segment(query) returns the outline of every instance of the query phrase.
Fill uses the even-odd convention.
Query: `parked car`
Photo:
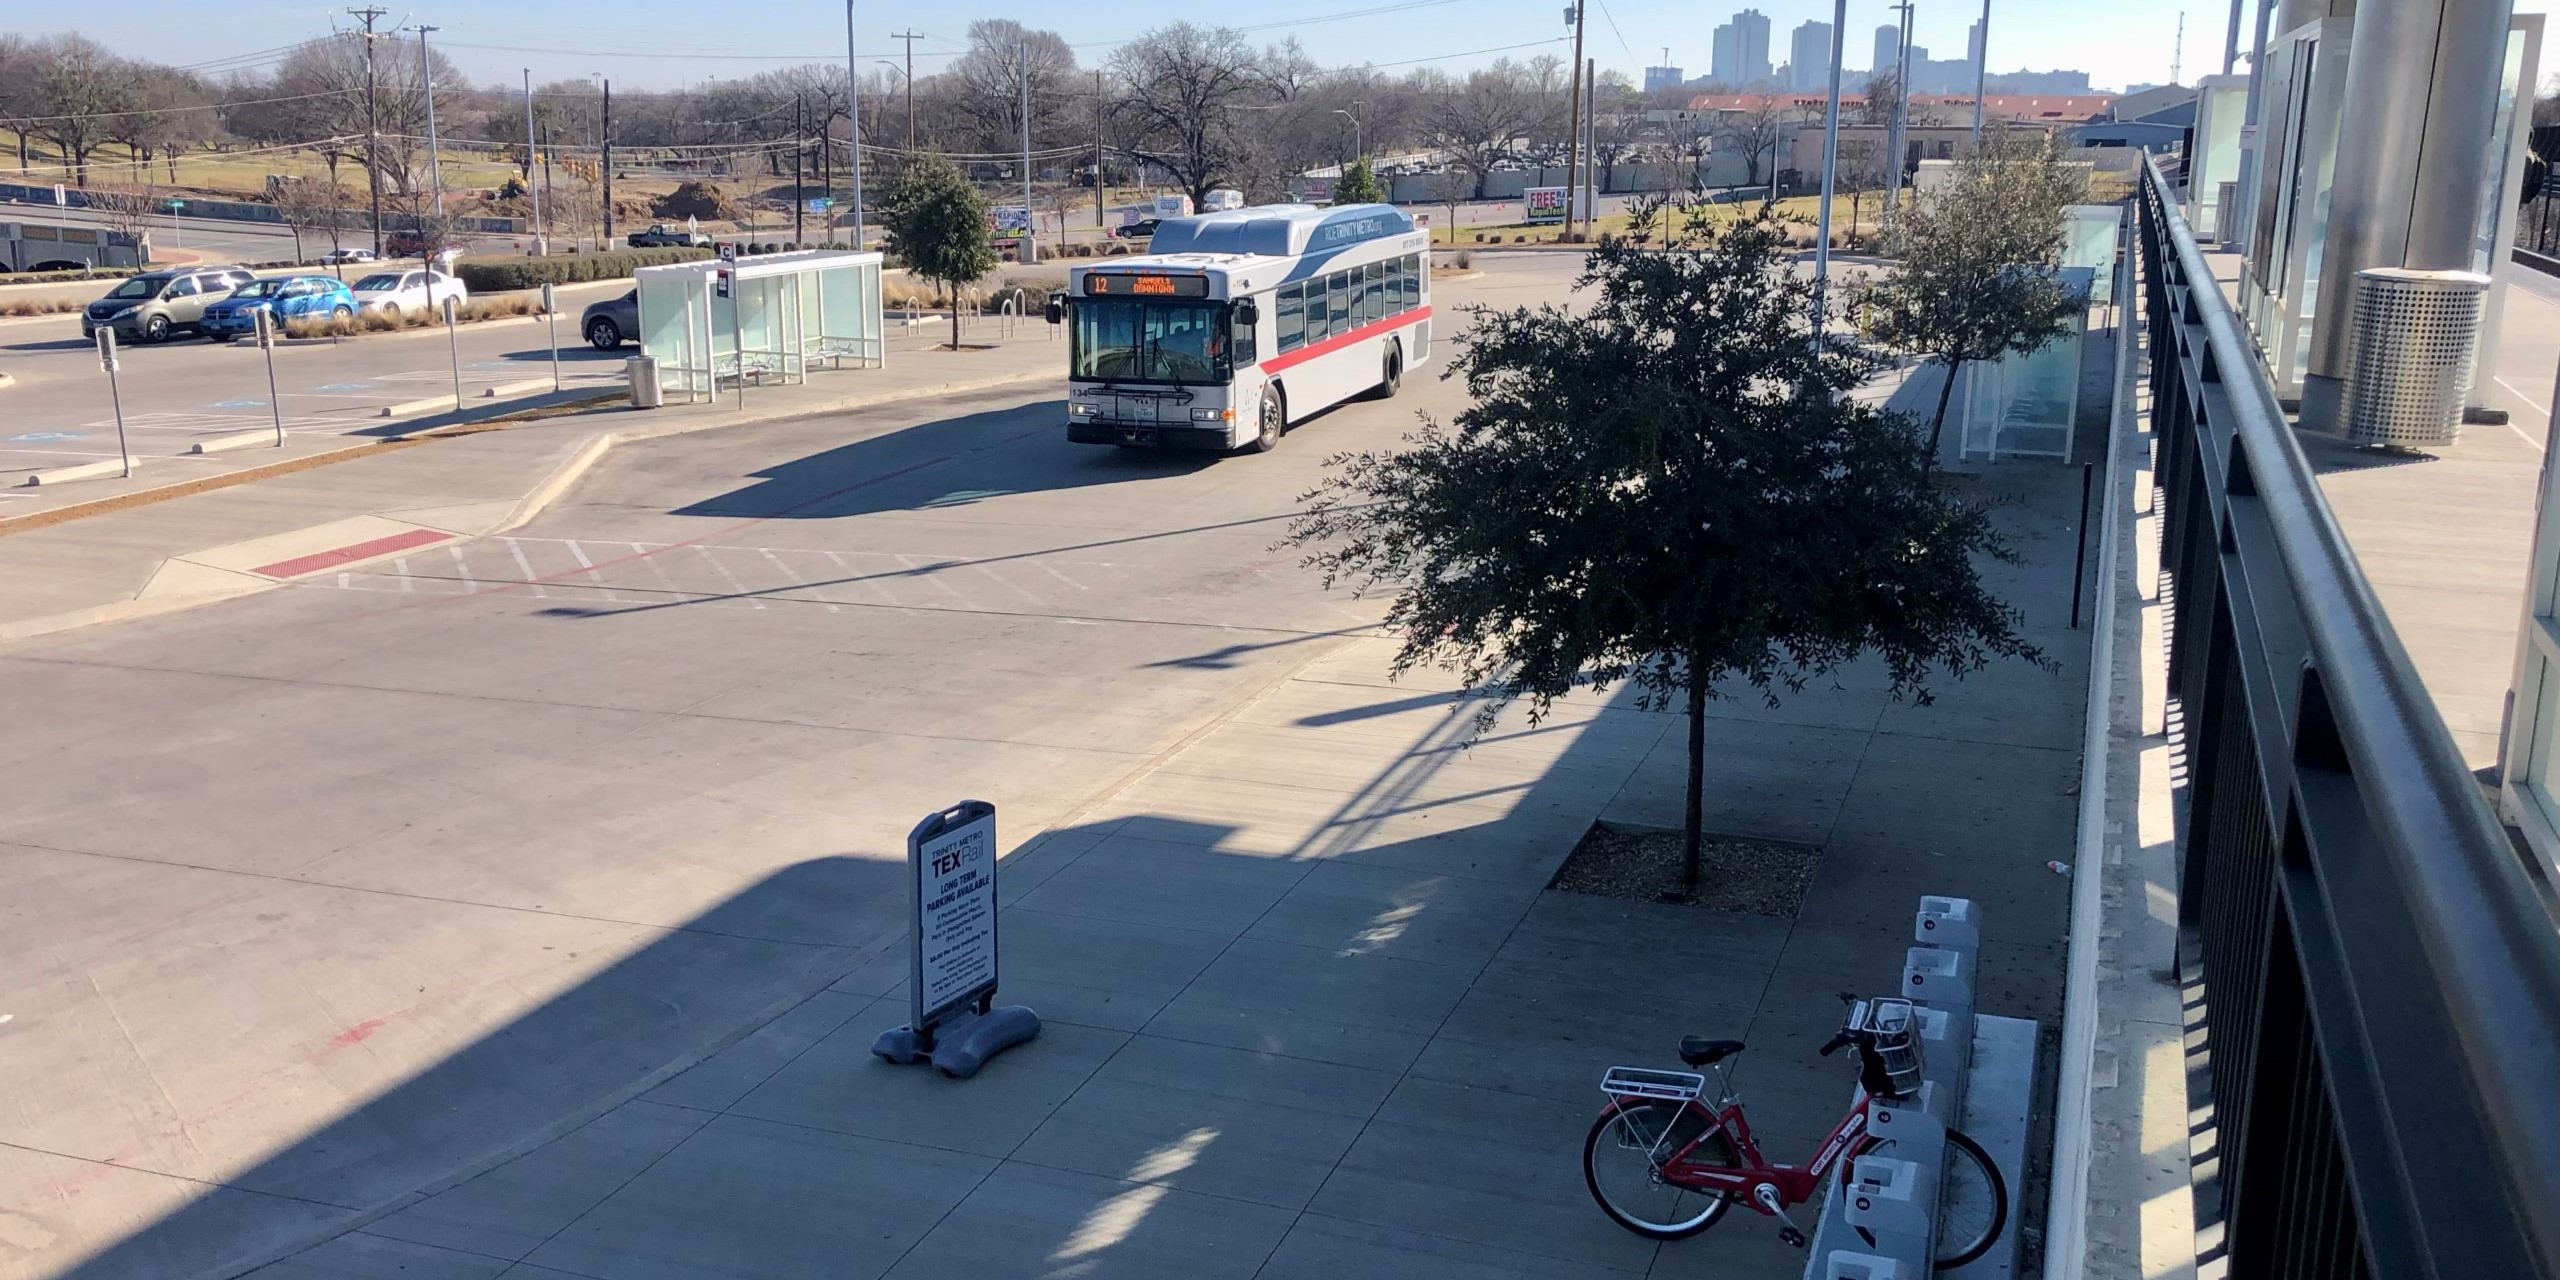
[[[632,247],[708,247],[713,243],[710,236],[661,222],[627,236],[627,244]]]
[[[280,328],[285,321],[308,317],[350,318],[357,308],[353,294],[343,282],[327,276],[294,276],[256,280],[237,289],[229,296],[206,307],[199,323],[200,331],[212,341],[227,342],[255,331],[257,312],[266,311]]]
[[[366,276],[356,282],[351,291],[358,309],[396,315],[405,311],[436,311],[449,296],[459,303],[468,302],[468,289],[461,281],[441,271],[412,268],[407,270],[377,272]]]
[[[144,273],[126,279],[81,312],[82,337],[93,338],[97,327],[113,327],[121,338],[153,342],[163,341],[179,332],[196,330],[206,308],[256,277],[239,267],[197,267]]]
[[[636,288],[617,297],[592,303],[582,313],[580,330],[596,350],[613,350],[627,340],[637,340],[640,331],[637,301],[638,293]]]
[[[377,261],[377,255],[370,249],[355,247],[341,247],[332,249],[321,257],[320,262],[324,265],[350,264]]]
[[[1150,217],[1113,227],[1111,233],[1114,237],[1133,239],[1151,238],[1160,226],[1162,219]]]

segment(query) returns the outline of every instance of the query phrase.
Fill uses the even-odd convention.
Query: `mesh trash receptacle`
[[[663,400],[658,362],[646,355],[625,359],[631,408],[659,408]]]
[[[2457,440],[2491,278],[2474,272],[2373,268],[2355,273],[2352,363],[2346,400],[2345,435],[2351,445],[2409,447],[2450,445]]]

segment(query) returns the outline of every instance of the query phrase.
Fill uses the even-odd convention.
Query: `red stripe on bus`
[[[1261,362],[1265,374],[1275,374],[1304,361],[1384,334],[1392,330],[1430,318],[1433,309],[1427,304],[1386,320],[1373,323],[1351,331]]]

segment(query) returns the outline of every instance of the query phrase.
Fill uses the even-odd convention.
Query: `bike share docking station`
[[[1969,1185],[1942,1182],[1949,1127],[1960,1129],[1979,1143],[2013,1189],[2021,1187],[2036,1053],[2036,1024],[2026,1020],[1975,1014],[1975,996],[1981,930],[1975,904],[1968,899],[1922,896],[1900,982],[1919,1043],[1919,1084],[1903,1102],[1874,1102],[1868,1115],[1871,1133],[1890,1144],[1855,1160],[1845,1180],[1832,1179],[1810,1245],[1805,1280],[1928,1280],[1933,1274],[1971,1280],[2007,1280],[2016,1273],[2019,1206],[2012,1204],[2006,1224],[1990,1249],[1970,1263],[1942,1269],[1932,1267],[1941,1218],[1973,1207],[1943,1201],[1973,1191]]]
[[[946,1077],[968,1078],[999,1052],[1034,1038],[1041,1028],[1036,1013],[1024,1006],[994,1006],[999,973],[995,807],[972,799],[927,816],[908,836],[911,893],[909,990],[912,1017],[907,1025],[882,1032],[871,1051],[890,1062],[903,1065],[928,1061]]]

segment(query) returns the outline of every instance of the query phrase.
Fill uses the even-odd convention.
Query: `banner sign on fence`
[[[1524,192],[1524,223],[1531,225],[1546,224],[1561,224],[1566,218],[1566,187],[1528,187]]]
[[[1030,233],[1031,221],[1031,211],[1027,206],[994,206],[990,211],[990,226],[999,238],[1012,237],[1025,237]]]

